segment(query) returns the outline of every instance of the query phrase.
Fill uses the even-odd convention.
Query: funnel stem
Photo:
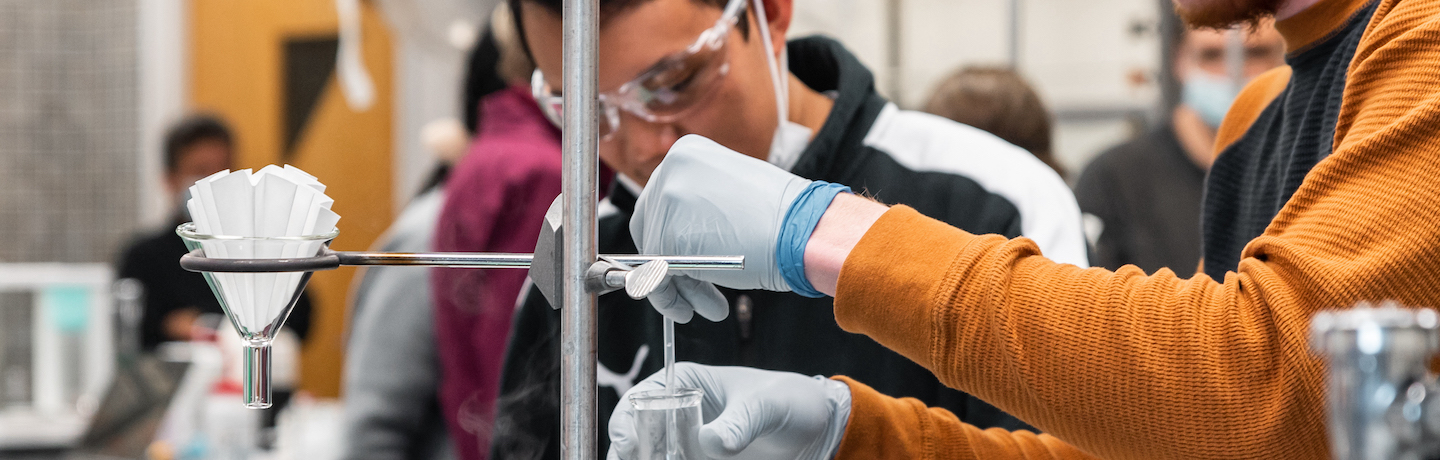
[[[243,402],[246,407],[254,409],[262,409],[271,407],[272,403],[271,384],[271,365],[272,353],[271,346],[268,342],[262,344],[246,343],[243,349]]]

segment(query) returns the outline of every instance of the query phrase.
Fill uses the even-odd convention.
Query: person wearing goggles
[[[779,248],[776,263],[747,261],[740,273],[690,272],[696,279],[732,287],[768,286],[777,277],[835,296],[834,321],[925,364],[952,387],[970,391],[1044,428],[1045,434],[978,429],[911,399],[890,398],[844,376],[813,378],[811,374],[729,366],[676,364],[672,386],[700,388],[706,423],[697,430],[698,445],[711,458],[811,460],[970,459],[1285,459],[1434,458],[1427,417],[1411,408],[1434,393],[1381,384],[1356,401],[1386,420],[1371,422],[1330,404],[1350,398],[1344,373],[1330,373],[1324,349],[1341,342],[1315,335],[1324,326],[1320,312],[1352,313],[1356,307],[1406,316],[1440,306],[1440,80],[1440,0],[1175,0],[1176,11],[1190,27],[1225,29],[1272,17],[1286,47],[1285,66],[1261,73],[1239,92],[1220,123],[1203,197],[1201,272],[1183,278],[1167,268],[1148,273],[1131,264],[1113,271],[1065,264],[1033,241],[965,232],[903,206],[889,206],[848,193],[828,201],[780,192],[815,182],[694,135],[677,141],[638,199],[631,228],[642,253],[688,255],[744,253],[755,248]],[[1376,324],[1416,325],[1377,319],[1359,328],[1361,369],[1410,376],[1385,365],[1391,332]],[[637,451],[634,405],[625,404],[609,418],[614,459]],[[669,386],[666,375],[653,375],[630,389],[631,394]],[[680,318],[689,312],[661,311]]]
[[[908,205],[933,218],[973,232],[1031,237],[1052,258],[1087,267],[1079,207],[1061,177],[1027,152],[985,132],[935,116],[900,109],[876,93],[873,75],[840,43],[819,36],[786,41],[793,13],[792,0],[600,0],[598,83],[600,111],[600,159],[619,174],[599,212],[599,249],[605,253],[637,253],[632,228],[666,222],[631,222],[637,198],[673,145],[688,135],[696,135],[809,180],[816,186],[779,187],[773,192],[823,201],[848,188],[889,202]],[[605,428],[624,391],[662,367],[662,311],[676,319],[676,359],[712,365],[744,365],[816,375],[850,375],[889,395],[913,398],[951,411],[974,426],[1019,429],[1025,424],[980,400],[945,387],[924,368],[866,338],[844,332],[834,322],[832,301],[801,280],[772,277],[757,283],[728,283],[726,290],[682,276],[648,300],[633,300],[624,294],[600,296],[599,401],[601,452],[610,447]],[[534,289],[520,299],[503,368],[492,441],[492,458],[558,458],[559,411],[556,400],[559,316]],[[561,97],[562,35],[560,0],[511,0],[521,34],[539,69],[531,76],[536,102],[557,126],[566,108]],[[774,264],[777,251],[772,246],[744,254],[748,266]],[[705,222],[729,233],[728,222]],[[707,320],[690,322],[692,311]]]
[[[695,42],[680,52],[667,56],[615,90],[599,95],[602,117],[599,125],[601,141],[612,140],[620,122],[620,111],[624,110],[629,115],[651,123],[664,123],[676,121],[688,110],[703,102],[715,93],[716,83],[730,71],[726,57],[729,31],[735,27],[746,4],[746,0],[729,0],[720,18],[712,27],[702,32]],[[531,84],[534,96],[549,120],[558,127],[563,123],[563,96],[548,84],[543,71],[536,69],[533,73]]]
[[[601,53],[600,98],[600,154],[605,163],[642,185],[673,142],[686,133],[705,132],[717,136],[717,140],[761,158],[777,147],[772,145],[768,132],[819,129],[834,102],[820,93],[780,75],[787,74],[775,53],[784,46],[783,36],[752,25],[747,0],[700,0],[675,3],[643,1],[622,15],[647,24],[641,33],[606,33],[609,24],[602,24],[602,47],[624,49],[626,53]],[[532,77],[532,92],[549,119],[559,127],[564,113],[563,95],[559,90],[561,35],[527,33],[527,45],[540,64]],[[538,1],[518,0],[519,7],[537,13],[522,17],[521,27],[558,30],[559,15],[545,16]]]

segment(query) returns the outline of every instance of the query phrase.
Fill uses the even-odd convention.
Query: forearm
[[[983,430],[961,422],[953,414],[942,409],[927,409],[919,400],[890,398],[850,379],[838,377],[852,387],[853,412],[836,459],[858,458],[873,459],[898,458],[943,459],[1072,459],[1093,458],[1083,452],[1051,436],[1024,432],[1009,432],[997,429]],[[805,254],[805,274],[816,289],[830,295],[836,294],[837,283],[847,258],[870,229],[890,208],[875,201],[849,194],[840,194],[828,207],[807,244]]]
[[[931,370],[948,386],[976,395],[1053,435],[1107,458],[1323,456],[1319,367],[1306,346],[1306,325],[1310,312],[1299,309],[1270,309],[1269,302],[1296,303],[1283,270],[1253,261],[1224,286],[1203,276],[1183,281],[1165,269],[1150,278],[1132,267],[1114,273],[1047,261],[1029,239],[972,235],[898,206],[884,215],[852,249],[837,284],[836,320],[846,330],[863,333]],[[1276,255],[1269,265],[1288,265]]]
[[[1087,459],[1092,457],[1049,435],[1039,435],[1026,431],[1010,432],[998,429],[985,430],[960,422],[956,416],[942,409],[926,407],[917,400],[910,398],[893,398],[879,393],[865,385],[844,377],[836,377],[850,386],[852,406],[850,418],[836,458],[843,459]]]

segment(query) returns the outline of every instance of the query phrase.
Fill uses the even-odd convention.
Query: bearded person
[[[1219,126],[1202,208],[1202,270],[1186,279],[1165,268],[1149,276],[1137,268],[1083,268],[1050,260],[1028,239],[973,234],[922,215],[904,205],[889,206],[845,192],[819,200],[773,190],[825,187],[692,135],[675,143],[639,198],[630,227],[641,254],[773,254],[803,264],[749,263],[737,274],[690,273],[690,280],[731,287],[761,285],[767,278],[787,281],[765,289],[811,289],[834,297],[834,320],[844,330],[865,335],[927,368],[946,385],[991,403],[1045,433],[976,428],[948,412],[911,399],[889,397],[852,378],[811,376],[749,368],[677,364],[674,386],[703,390],[703,414],[712,418],[698,430],[698,443],[710,457],[829,459],[1024,459],[1331,458],[1325,432],[1325,365],[1310,349],[1309,322],[1319,311],[1388,300],[1415,307],[1440,307],[1440,88],[1440,0],[1176,0],[1178,12],[1194,27],[1220,28],[1272,18],[1286,45],[1285,66],[1260,74],[1240,93]],[[622,404],[610,418],[611,458],[634,459],[639,448],[634,409]],[[665,388],[664,376],[652,376],[629,390],[628,395]],[[690,222],[727,222],[723,229],[698,228]],[[690,312],[656,305],[662,314],[686,317]]]

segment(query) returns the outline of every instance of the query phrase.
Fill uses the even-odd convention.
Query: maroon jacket
[[[433,249],[443,252],[533,252],[544,214],[561,189],[560,133],[544,116],[525,87],[515,86],[486,97],[481,103],[479,131],[468,154],[456,166],[446,187],[446,200],[438,220]],[[521,269],[435,269],[432,277],[437,348],[441,364],[440,403],[461,460],[482,460],[488,453],[494,405],[513,312],[528,272]]]

